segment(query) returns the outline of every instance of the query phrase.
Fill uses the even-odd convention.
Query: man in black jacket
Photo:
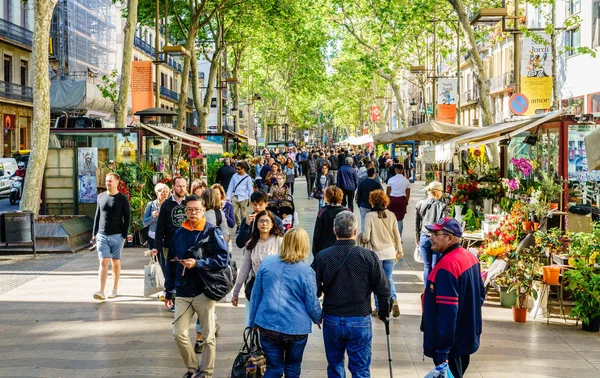
[[[367,213],[371,211],[371,206],[369,200],[370,193],[375,190],[382,190],[382,185],[375,180],[376,176],[375,169],[371,167],[367,169],[367,173],[368,177],[360,181],[358,187],[356,195],[356,201],[359,207],[361,218],[361,232],[364,231],[364,219]]]
[[[223,186],[226,193],[230,182],[233,176],[236,172],[234,168],[231,166],[231,162],[229,158],[224,158],[224,165],[217,170],[215,182]]]
[[[332,148],[331,153],[331,155],[327,158],[330,162],[330,173],[332,174],[333,178],[333,185],[337,184],[336,183],[337,176],[337,172],[339,168],[339,162],[338,155],[336,155],[334,150]]]
[[[244,217],[240,225],[240,228],[236,238],[236,244],[239,248],[243,248],[250,239],[252,231],[253,231],[255,218],[258,213],[266,209],[269,199],[268,195],[264,192],[260,190],[252,193],[250,197],[250,204],[253,209],[253,213]],[[273,213],[277,225],[284,234],[285,230],[281,218],[274,214]]]
[[[337,239],[334,245],[318,253],[312,265],[316,273],[318,295],[324,293],[323,312],[323,337],[328,365],[327,369],[329,377],[345,377],[344,354],[348,354],[349,363],[348,368],[354,377],[370,377],[372,331],[371,316],[371,293],[377,295],[379,303],[378,317],[385,322],[390,312],[390,285],[376,254],[369,250],[355,245],[357,226],[356,217],[349,211],[343,211],[336,216],[333,228]]]

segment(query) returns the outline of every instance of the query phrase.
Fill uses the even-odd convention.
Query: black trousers
[[[307,183],[307,192],[308,196],[311,196],[312,194],[314,183],[316,176],[314,175],[310,175],[309,173],[305,173],[305,175]]]
[[[342,201],[342,206],[347,207],[353,212],[354,210],[354,202],[355,190],[343,189],[342,190],[344,194]]]
[[[448,360],[448,365],[452,373],[455,378],[462,378],[468,367],[470,362],[470,355],[452,358]],[[434,362],[435,364],[435,359]]]

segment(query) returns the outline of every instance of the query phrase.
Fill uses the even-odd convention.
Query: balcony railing
[[[514,71],[510,71],[495,77],[491,78],[489,81],[490,92],[493,92],[506,89],[514,85]]]
[[[29,87],[11,83],[2,81],[0,81],[0,97],[14,100],[18,100],[32,103],[33,101],[32,87]]]
[[[478,88],[479,87],[475,86],[473,88],[463,92],[462,95],[461,100],[463,103],[467,103],[471,102],[478,101],[479,97],[479,93]]]
[[[5,20],[0,19],[0,35],[8,39],[30,47],[32,46],[32,37],[33,33],[26,29]]]
[[[148,55],[152,58],[155,58],[156,51],[154,47],[153,47],[137,36],[135,36],[134,39],[134,46],[142,51]]]
[[[169,99],[175,102],[179,102],[179,94],[176,92],[162,86],[160,88],[160,95]],[[156,94],[156,83],[153,83],[153,89]]]

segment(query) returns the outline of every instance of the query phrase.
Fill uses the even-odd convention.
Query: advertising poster
[[[78,183],[79,203],[96,203],[97,193],[97,183],[96,174],[98,166],[98,149],[95,147],[90,147],[88,148],[78,148],[77,156],[78,166]]]
[[[79,203],[96,203],[97,197],[96,176],[86,175],[78,175],[78,185],[79,199]]]
[[[152,77],[152,61],[133,61],[131,71],[131,85],[132,107],[132,114],[134,114],[138,111],[153,107],[154,105],[154,95]],[[134,121],[139,121],[139,117],[133,116]]]
[[[529,101],[529,107],[525,115],[527,116],[545,112],[551,107],[552,88],[552,75],[551,77],[552,62],[551,45],[540,42],[541,35],[537,35],[535,40],[531,37],[524,37],[522,44],[521,77],[521,92],[526,96]]]
[[[127,136],[117,133],[116,136],[116,157],[117,163],[135,163],[137,160],[137,153],[138,141],[137,134],[133,133]]]
[[[457,112],[457,78],[443,78],[438,80],[437,89],[438,96],[437,101],[438,106],[437,121],[455,124]]]

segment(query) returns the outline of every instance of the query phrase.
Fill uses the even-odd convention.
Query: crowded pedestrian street
[[[181,377],[181,360],[172,335],[173,314],[155,297],[143,298],[144,266],[148,261],[143,248],[125,248],[123,252],[119,297],[100,302],[92,298],[91,293],[96,289],[98,261],[96,252],[82,252],[72,255],[44,255],[36,262],[25,259],[0,261],[0,377]],[[511,322],[511,309],[502,308],[492,298],[483,305],[483,330],[479,351],[473,355],[466,377],[496,378],[501,377],[600,377],[600,336],[577,329],[571,320],[566,324],[561,318],[553,318],[548,326],[544,317],[523,324]],[[414,261],[412,252],[415,248],[414,211],[416,203],[425,196],[423,181],[412,184],[412,192],[404,225],[403,242],[404,255],[395,266],[393,274],[402,315],[390,318],[393,373],[395,377],[424,377],[433,367],[431,360],[423,355],[423,338],[420,329],[423,265]],[[218,303],[215,308],[220,329],[216,344],[217,351],[214,377],[228,377],[241,344],[244,327],[244,300],[242,291],[239,308],[227,303]],[[326,377],[327,366],[321,329],[314,325],[305,350],[302,365],[302,377]],[[385,328],[382,322],[373,316],[373,334],[371,376],[389,377]],[[307,230],[312,239],[318,201],[297,194],[295,201],[301,228]],[[240,266],[242,258],[241,250],[235,247],[232,256]],[[304,180],[298,180],[297,193],[306,193]]]

